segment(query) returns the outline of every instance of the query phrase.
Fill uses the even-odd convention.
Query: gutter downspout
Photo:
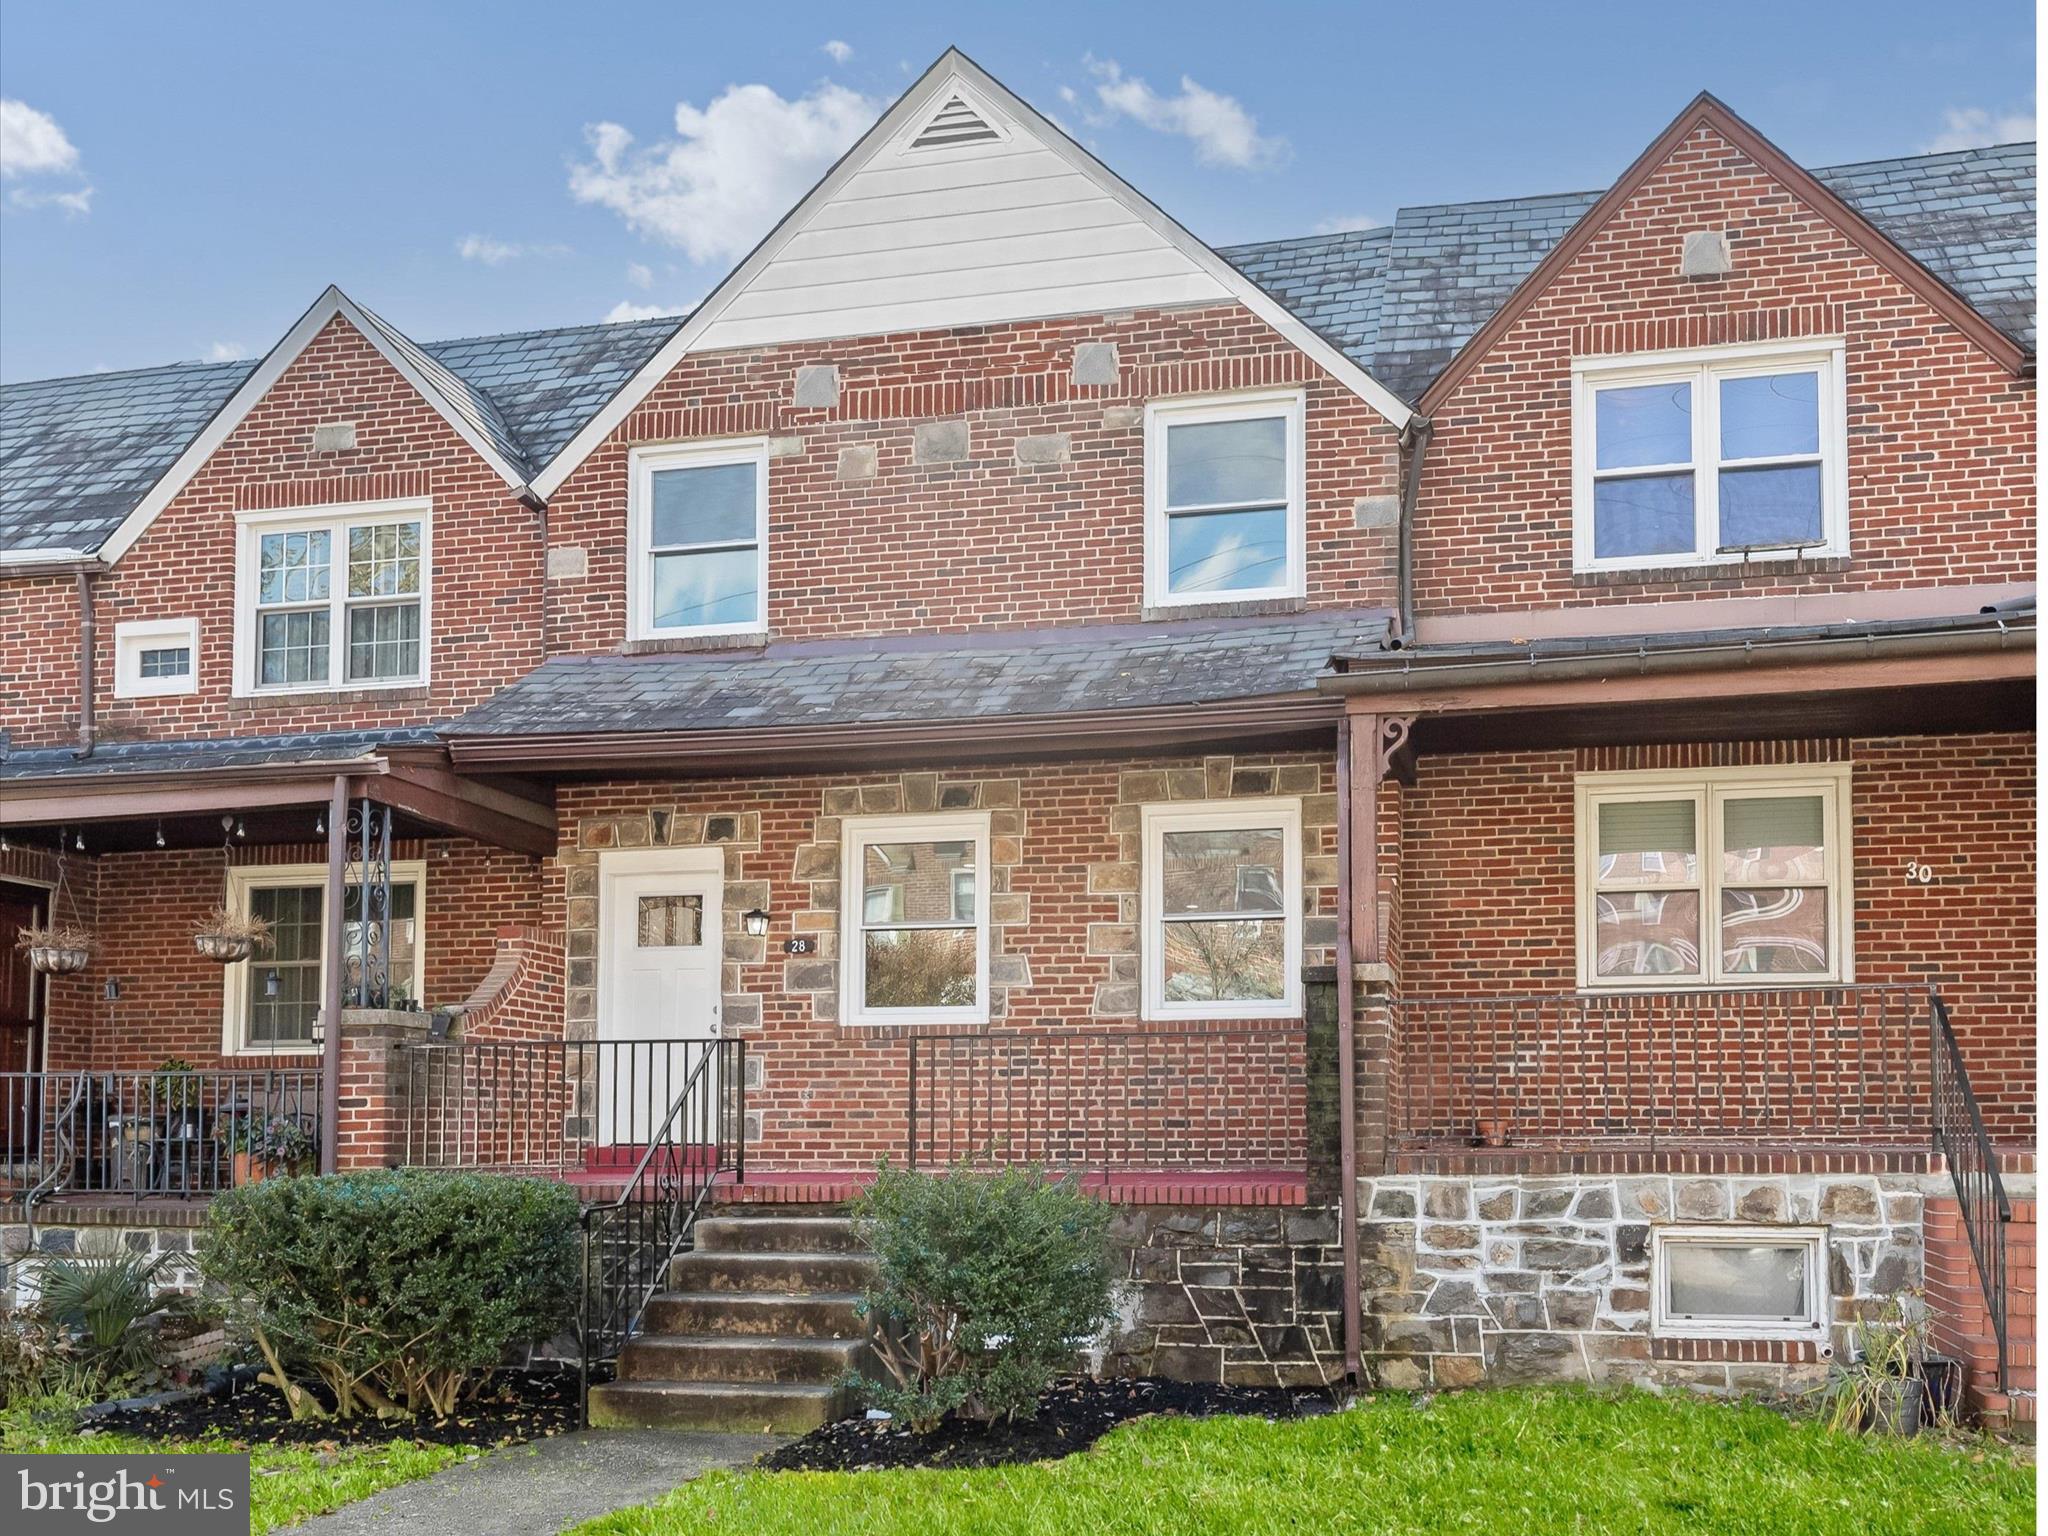
[[[75,575],[79,610],[79,676],[80,698],[78,740],[75,756],[80,759],[90,758],[95,744],[95,675],[96,623],[93,587],[94,572],[80,568]]]
[[[338,1164],[338,1106],[340,1054],[342,1041],[343,921],[347,865],[349,778],[345,775],[335,776],[327,813],[328,844],[322,943],[321,999],[322,1036],[319,1159],[320,1173],[334,1173]]]
[[[541,558],[539,575],[540,641],[540,661],[545,661],[550,654],[550,598],[551,574],[549,570],[550,542],[547,502],[529,490],[520,496],[520,501],[534,511],[537,517]]]
[[[1399,505],[1397,553],[1398,591],[1398,643],[1403,646],[1414,645],[1414,522],[1423,465],[1434,428],[1430,418],[1416,416],[1402,429],[1399,445],[1404,457],[1404,472]]]
[[[1342,1261],[1342,1338],[1345,1378],[1355,1391],[1362,1383],[1361,1296],[1357,1195],[1355,1031],[1355,974],[1352,927],[1351,793],[1352,721],[1348,713],[1337,725],[1337,778],[1338,870],[1336,963],[1337,967],[1340,1188],[1338,1204]]]

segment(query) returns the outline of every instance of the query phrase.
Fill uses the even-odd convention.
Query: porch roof
[[[856,748],[883,740],[939,746],[953,732],[1016,752],[1021,721],[1041,744],[1085,735],[1099,742],[1128,731],[1152,731],[1163,742],[1180,730],[1260,732],[1333,726],[1337,707],[1315,689],[1333,654],[1372,646],[1386,633],[1389,611],[1373,608],[980,634],[782,642],[741,650],[554,658],[442,730],[457,763],[534,762],[555,751],[563,767],[642,754],[680,756]]]
[[[383,749],[400,746],[438,746],[433,730],[422,727],[387,730],[96,743],[91,756],[81,758],[71,746],[10,749],[0,740],[0,781],[31,779],[102,779],[122,775],[193,772],[214,769],[349,767],[375,757]]]

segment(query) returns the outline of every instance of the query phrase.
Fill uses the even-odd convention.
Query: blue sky
[[[1822,3],[1303,5],[906,4],[444,3],[255,4],[5,0],[0,22],[0,374],[9,379],[263,352],[330,280],[422,340],[590,321],[695,302],[851,139],[949,43],[956,43],[1203,237],[1219,245],[1389,217],[1402,205],[1604,186],[1699,88],[1712,89],[1804,163],[1823,164],[2033,135],[2033,17],[2023,0]]]

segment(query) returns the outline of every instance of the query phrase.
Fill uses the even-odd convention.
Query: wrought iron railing
[[[2008,1316],[2006,1226],[2012,1219],[2012,1208],[2001,1179],[1996,1153],[1989,1137],[1943,1000],[1936,994],[1931,999],[1930,1039],[1932,1068],[1932,1138],[1934,1151],[1944,1157],[1957,1197],[1960,1215],[1977,1269],[1996,1346],[1998,1387],[2005,1390],[2008,1377]]]
[[[394,1048],[399,1070],[392,1113],[393,1156],[407,1166],[555,1173],[629,1171],[676,1098],[718,1042],[702,1040],[608,1040],[407,1041]]]
[[[1036,1163],[1085,1171],[1254,1168],[1300,1170],[1308,1160],[1307,1033],[1298,1022],[1271,1025],[1090,1030],[1007,1031],[915,1036],[907,1041],[905,1156],[911,1167]]]
[[[1929,992],[1917,986],[1854,985],[1757,990],[1402,999],[1396,1006],[1394,1119],[1398,1136],[1409,1144],[1589,1143],[1715,1139],[1919,1143],[1926,1134],[1928,1080],[1924,1051]]]
[[[237,1130],[250,1121],[289,1120],[313,1143],[320,1126],[321,1075],[317,1062],[301,1057],[284,1064],[148,1071],[61,1071],[0,1073],[0,1198],[34,1203],[55,1196],[126,1196],[136,1198],[208,1198],[233,1185]]]
[[[579,1314],[580,1390],[586,1413],[592,1367],[615,1356],[636,1329],[649,1298],[665,1283],[671,1260],[688,1245],[698,1216],[720,1178],[745,1178],[745,1042],[737,1039],[692,1043],[695,1049],[664,1116],[652,1127],[616,1198],[586,1206],[582,1214],[582,1293]]]

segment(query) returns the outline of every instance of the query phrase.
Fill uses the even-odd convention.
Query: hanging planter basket
[[[92,947],[89,939],[82,942],[64,942],[67,937],[60,932],[50,936],[50,941],[26,943],[21,945],[26,951],[31,968],[38,973],[49,975],[75,973],[83,970],[90,964]],[[36,936],[36,930],[25,930],[21,936],[25,939]]]
[[[98,945],[94,931],[82,923],[75,900],[69,901],[67,874],[69,859],[62,851],[65,839],[60,833],[56,862],[57,878],[44,923],[19,929],[15,941],[34,972],[47,975],[73,974],[87,968]],[[69,921],[64,920],[68,905]]]
[[[202,957],[224,964],[236,963],[248,959],[254,950],[254,942],[250,937],[210,933],[199,933],[194,936],[195,948]]]
[[[258,947],[269,947],[272,927],[268,921],[222,907],[211,914],[194,929],[193,938],[196,950],[200,956],[224,965],[248,960]]]

